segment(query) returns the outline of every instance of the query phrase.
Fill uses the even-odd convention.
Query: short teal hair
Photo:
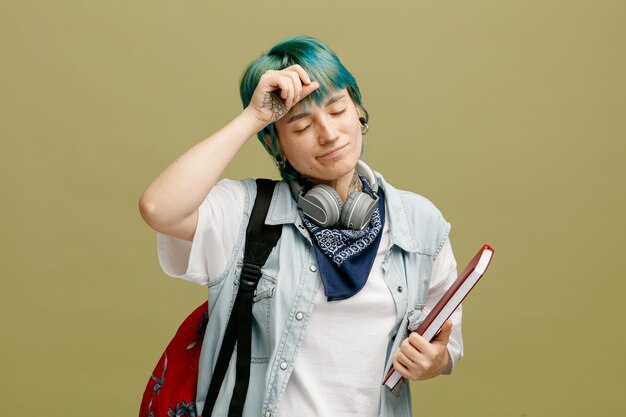
[[[240,84],[240,95],[244,109],[248,106],[261,76],[268,70],[281,70],[290,66],[297,64],[304,68],[312,80],[319,83],[320,87],[299,102],[305,110],[313,99],[317,105],[321,105],[332,90],[340,90],[346,87],[352,101],[359,107],[366,123],[370,120],[367,110],[363,107],[359,88],[353,75],[346,69],[337,56],[328,46],[316,38],[301,35],[292,37],[280,42],[249,64],[242,76]],[[280,151],[277,135],[273,122],[256,134],[269,154],[274,158],[278,156],[284,158]],[[288,180],[299,179],[300,175],[296,172],[287,160],[283,169],[279,168],[282,177]],[[270,144],[266,143],[264,139],[268,134],[270,138]]]

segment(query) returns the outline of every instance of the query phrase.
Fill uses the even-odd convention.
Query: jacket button
[[[310,271],[315,272],[317,271],[317,267],[314,265],[310,265]]]
[[[403,287],[402,286],[398,286],[397,288],[397,292],[400,293],[404,292],[403,291]]]
[[[280,369],[285,370],[287,369],[288,365],[286,362],[282,362],[280,365]]]
[[[297,320],[302,320],[304,317],[304,313],[300,312],[298,312],[295,317],[296,317]]]

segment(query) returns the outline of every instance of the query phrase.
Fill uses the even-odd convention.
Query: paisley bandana
[[[385,215],[384,195],[380,188],[378,206],[371,219],[369,225],[362,230],[355,230],[335,228],[321,228],[309,221],[300,209],[299,213],[302,221],[313,237],[316,258],[325,292],[328,301],[344,300],[351,297],[363,288],[367,280],[376,256],[381,239]],[[372,190],[364,177],[360,176],[365,190]]]

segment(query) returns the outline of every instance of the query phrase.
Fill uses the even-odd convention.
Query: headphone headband
[[[355,168],[358,174],[360,174],[364,176],[370,185],[373,193],[377,196],[378,194],[378,188],[379,188],[377,180],[373,171],[362,161],[358,160]]]
[[[358,160],[355,168],[358,174],[363,175],[371,186],[372,191],[374,195],[378,195],[378,183],[373,171],[362,160]],[[295,180],[290,180],[289,184],[294,200],[298,201],[298,197],[302,194],[304,194],[304,188],[302,184]]]
[[[367,181],[371,188],[363,191],[352,192],[343,204],[338,192],[329,185],[323,184],[315,185],[308,191],[305,185],[294,180],[289,182],[291,193],[298,206],[311,221],[321,227],[329,227],[339,224],[350,229],[360,230],[366,227],[376,209],[378,201],[378,183],[372,170],[363,162],[359,160],[355,167],[357,174],[362,175]]]

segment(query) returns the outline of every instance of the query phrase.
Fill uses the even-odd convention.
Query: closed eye
[[[344,109],[342,110],[337,112],[331,113],[331,116],[338,116],[344,113],[345,113],[346,109]],[[303,132],[311,126],[312,125],[308,125],[300,129],[293,132],[297,133],[301,133]]]

